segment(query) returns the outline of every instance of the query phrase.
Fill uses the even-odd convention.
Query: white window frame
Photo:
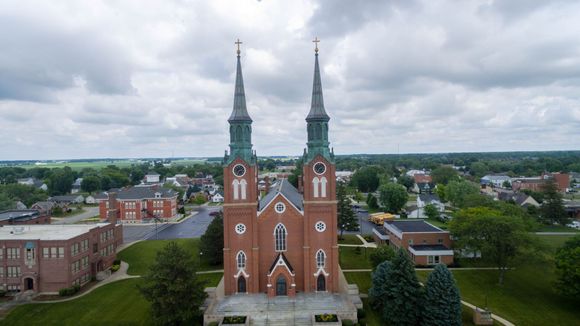
[[[244,234],[246,231],[246,226],[242,223],[238,223],[237,225],[236,223],[235,229],[234,227],[236,233],[242,235],[240,234]]]
[[[313,191],[313,196],[314,198],[318,198],[319,196],[319,185],[320,181],[318,177],[314,177],[312,181]]]
[[[236,178],[232,183],[233,195],[233,199],[235,200],[239,200],[239,189],[240,183]]]
[[[277,202],[274,207],[276,212],[279,213],[283,213],[285,211],[286,207],[286,205],[285,204],[281,202]]]
[[[315,257],[316,263],[317,268],[323,268],[325,267],[326,253],[321,249],[320,248],[317,252]]]
[[[287,250],[287,235],[288,235],[286,227],[281,223],[278,223],[274,229],[275,251],[278,252],[283,252]]]
[[[318,232],[324,232],[326,229],[326,225],[323,221],[319,221],[315,223],[315,230]],[[321,226],[320,228],[318,227]]]
[[[243,178],[240,182],[240,196],[242,200],[245,200],[247,197],[247,181],[244,179]]]
[[[245,253],[243,251],[239,251],[236,256],[237,270],[244,269],[246,268],[246,261],[247,257]]]
[[[327,195],[327,179],[325,177],[321,177],[320,180],[320,189],[321,187],[320,195],[321,193],[320,197],[326,197]]]

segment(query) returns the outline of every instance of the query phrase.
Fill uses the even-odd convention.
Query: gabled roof
[[[270,190],[259,202],[258,210],[261,211],[279,194],[281,194],[297,208],[298,210],[303,211],[303,197],[293,185],[286,179],[281,179],[278,183],[272,186]]]
[[[282,252],[280,252],[274,260],[269,270],[269,273],[267,274],[271,274],[278,265],[278,262],[281,260],[287,267],[289,269],[290,273],[294,273],[294,270],[290,263]]]

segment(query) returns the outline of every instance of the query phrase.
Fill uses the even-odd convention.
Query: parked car
[[[209,215],[214,217],[220,214],[220,211],[213,211],[209,213]]]
[[[580,222],[578,221],[572,221],[571,223],[567,224],[567,227],[578,229],[580,229]]]

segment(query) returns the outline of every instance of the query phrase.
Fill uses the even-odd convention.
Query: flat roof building
[[[0,225],[28,224],[50,224],[50,215],[35,209],[26,210],[9,210],[0,212]]]
[[[409,254],[416,265],[433,265],[441,263],[448,265],[452,264],[454,255],[451,245],[450,233],[441,229],[431,224],[421,220],[396,220],[384,222],[383,227],[373,228],[373,235],[377,243],[385,243],[396,248],[404,248]]]
[[[0,289],[13,293],[28,291],[47,293],[57,293],[60,289],[78,285],[82,286],[94,278],[104,277],[115,259],[116,249],[123,242],[122,226],[109,223],[101,223],[88,225],[35,225],[0,226]]]

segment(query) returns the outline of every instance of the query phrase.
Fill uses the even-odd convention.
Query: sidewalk
[[[375,243],[370,243],[365,240],[361,235],[357,234],[356,233],[357,238],[363,243],[359,245],[357,244],[338,244],[339,247],[356,247],[373,248],[377,248],[377,244]]]

